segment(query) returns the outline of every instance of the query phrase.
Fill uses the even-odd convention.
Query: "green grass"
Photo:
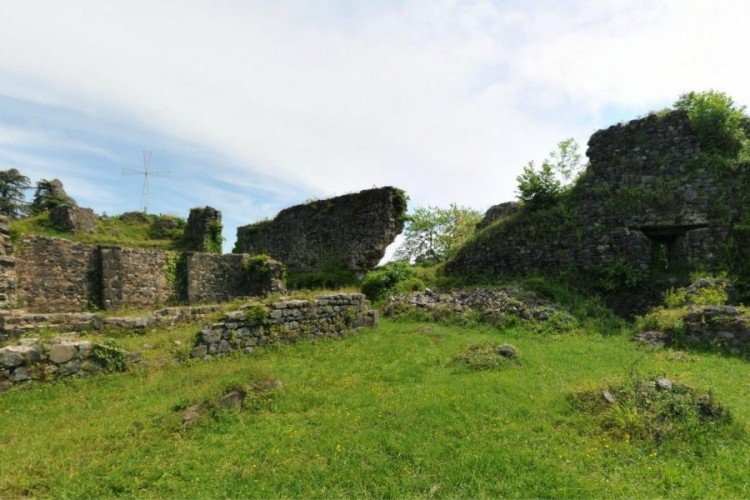
[[[127,247],[164,249],[171,250],[181,250],[181,231],[176,231],[173,238],[153,238],[150,232],[151,222],[159,216],[148,214],[149,222],[131,221],[124,221],[116,217],[100,217],[97,222],[97,228],[95,232],[74,234],[58,230],[50,223],[47,212],[33,217],[11,220],[11,233],[16,240],[22,234],[56,237],[87,244],[97,244]]]
[[[535,335],[519,327],[502,332],[488,327],[460,327],[384,320],[379,328],[361,331],[342,339],[284,346],[211,362],[194,362],[11,390],[0,395],[0,440],[4,454],[0,466],[0,497],[34,496],[243,497],[741,497],[750,496],[750,441],[742,428],[750,418],[750,366],[742,360],[711,354],[637,348],[624,334],[604,336],[590,331],[552,336]],[[604,431],[595,419],[571,405],[569,395],[625,380],[635,367],[640,372],[662,374],[702,390],[712,389],[715,397],[732,410],[735,425],[709,442],[689,440],[666,449],[654,442],[632,443]],[[278,377],[284,385],[257,409],[207,412],[188,430],[183,429],[180,412],[189,405],[216,400],[226,389]],[[450,363],[467,346],[486,342],[511,343],[522,353],[522,361],[500,370],[466,371]],[[174,355],[173,341],[189,339],[188,327],[118,340],[133,345],[150,344],[153,357]]]

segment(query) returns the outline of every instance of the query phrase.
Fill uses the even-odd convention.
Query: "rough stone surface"
[[[377,322],[377,312],[368,308],[370,304],[363,294],[339,294],[321,296],[311,301],[305,300],[282,301],[271,304],[260,318],[253,314],[248,314],[256,309],[258,305],[249,305],[246,310],[227,313],[221,322],[206,326],[197,334],[194,347],[191,353],[191,358],[208,359],[214,356],[220,357],[232,352],[240,351],[248,353],[256,347],[279,343],[284,344],[301,340],[312,340],[323,337],[343,335],[347,331],[367,326],[374,326]],[[281,315],[271,313],[281,311]]]
[[[31,381],[44,382],[66,377],[84,377],[106,370],[105,363],[97,358],[94,353],[93,344],[89,341],[65,337],[61,337],[45,341],[35,338],[22,339],[18,344],[0,348],[0,358],[3,362],[4,369],[0,369],[0,392],[14,385]]]
[[[92,208],[85,208],[66,204],[56,206],[50,210],[49,217],[50,222],[58,229],[62,231],[74,233],[91,232],[96,231],[98,218]]]
[[[216,407],[227,409],[232,409],[241,408],[245,397],[245,392],[238,390],[234,390],[222,396],[216,403]]]
[[[356,271],[364,271],[374,268],[382,258],[386,248],[403,229],[406,206],[404,192],[391,187],[383,187],[291,207],[282,211],[271,221],[265,221],[238,228],[235,253],[266,254],[285,264],[291,273],[323,270],[327,268],[343,267]]]
[[[18,282],[17,291],[18,299],[26,310],[42,312],[60,312],[81,311],[87,308],[98,305],[99,284],[96,278],[100,267],[98,246],[81,244],[58,238],[24,235],[21,239],[19,252],[16,256],[15,268]]]
[[[204,253],[187,253],[186,258],[187,294],[188,302],[192,304],[201,303],[212,303],[227,301],[237,297],[248,296],[258,296],[285,291],[285,286],[282,280],[283,270],[282,264],[271,259],[264,262],[266,273],[248,273],[249,254],[230,254],[220,255]]]
[[[220,310],[221,306],[215,305],[170,307],[157,310],[152,313],[140,316],[127,316],[123,317],[109,316],[93,313],[26,313],[19,311],[8,312],[0,315],[0,341],[4,341],[14,337],[44,329],[50,329],[60,332],[78,332],[86,330],[100,330],[106,328],[123,328],[135,331],[144,331],[149,327],[155,326],[162,327],[170,327],[176,324],[199,320],[209,314]]]
[[[206,206],[191,209],[184,232],[184,240],[186,244],[186,250],[200,252],[215,252],[210,247],[208,241],[216,237],[221,238],[220,234],[215,234],[216,228],[220,231],[222,217],[221,212],[211,207]]]
[[[712,170],[686,115],[681,112],[671,112],[661,116],[654,115],[596,132],[589,140],[589,167],[565,202],[551,209],[534,211],[523,208],[506,222],[487,226],[446,265],[447,272],[454,274],[530,275],[536,272],[573,277],[612,297],[612,306],[625,308],[624,313],[640,311],[660,298],[662,289],[684,282],[691,271],[702,269],[711,271],[727,265],[727,242],[736,236],[732,224],[747,207],[735,201],[743,198],[735,191],[744,185],[732,176],[720,175]]]
[[[684,336],[682,340],[690,344],[700,346],[715,346],[733,352],[750,353],[750,318],[740,313],[734,306],[705,306],[693,310],[684,317]]]
[[[14,254],[14,248],[10,236],[10,222],[8,216],[0,215],[0,310],[9,309],[15,306],[17,297],[17,275],[15,267],[16,261]]]
[[[223,301],[242,296],[257,296],[284,290],[283,267],[278,261],[266,261],[263,273],[247,273],[244,265],[251,258],[247,255],[223,255],[192,253],[181,253],[159,250],[127,248],[81,244],[58,238],[24,235],[21,240],[19,253],[15,256],[7,234],[2,234],[2,220],[0,220],[0,309],[11,309],[20,304],[25,310],[41,313],[72,312],[93,309],[117,310],[126,307],[151,309],[174,303],[187,302],[192,304]]]
[[[76,345],[69,343],[58,343],[56,344],[52,344],[49,349],[49,360],[54,363],[59,364],[67,362],[73,359],[76,353]]]
[[[101,268],[101,291],[102,307],[106,310],[117,310],[126,306],[141,309],[175,302],[178,298],[175,283],[170,283],[167,271],[170,253],[159,250],[113,247],[99,247]],[[173,252],[172,257],[176,262],[177,257]]]
[[[549,320],[555,315],[558,319],[565,318],[575,322],[571,315],[558,306],[531,293],[516,287],[509,287],[505,289],[497,289],[479,288],[442,293],[434,292],[428,289],[423,292],[416,292],[406,295],[397,295],[389,297],[388,301],[382,309],[385,316],[397,316],[412,309],[429,313],[438,318],[444,315],[458,315],[474,311],[480,313],[482,317],[491,322],[499,322],[501,318],[508,315],[527,320],[533,320],[544,322]]]
[[[477,230],[481,229],[489,225],[496,220],[502,218],[506,218],[514,214],[519,210],[520,206],[518,202],[511,201],[498,204],[491,207],[487,210],[483,218],[477,226]]]

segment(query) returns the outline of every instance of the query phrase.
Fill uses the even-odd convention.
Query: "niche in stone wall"
[[[689,271],[690,266],[683,242],[688,231],[698,228],[697,226],[653,226],[639,228],[649,240],[651,245],[651,252],[650,267],[654,277],[678,277]]]

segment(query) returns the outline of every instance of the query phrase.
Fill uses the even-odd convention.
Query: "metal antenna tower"
[[[142,192],[141,205],[143,212],[147,214],[148,194],[148,180],[149,176],[166,178],[170,178],[170,171],[149,171],[149,169],[151,158],[151,151],[147,151],[143,150],[144,170],[138,170],[126,168],[122,168],[122,175],[143,175],[144,179]]]

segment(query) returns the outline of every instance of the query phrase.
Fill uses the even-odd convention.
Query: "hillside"
[[[170,250],[180,250],[183,245],[183,234],[186,223],[184,219],[176,216],[166,215],[145,214],[138,212],[131,212],[120,215],[110,216],[97,216],[94,231],[84,231],[74,232],[62,230],[51,221],[48,212],[44,212],[36,216],[11,220],[11,234],[15,239],[21,234],[58,237],[81,243],[109,245],[139,248],[150,248]]]

